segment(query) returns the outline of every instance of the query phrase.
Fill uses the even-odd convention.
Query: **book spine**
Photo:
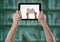
[[[52,0],[48,0],[48,6],[50,10],[51,8],[52,2],[51,4]]]

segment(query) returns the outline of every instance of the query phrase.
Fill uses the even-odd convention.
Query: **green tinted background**
[[[0,42],[5,42],[5,41],[7,34],[11,27],[12,23],[12,16],[17,9],[18,9],[17,4],[20,3],[41,3],[41,8],[46,15],[47,17],[47,19],[46,19],[49,26],[57,42],[60,42],[60,0],[0,0]],[[28,42],[29,41],[36,42],[34,41],[38,42],[38,41],[42,42],[46,42],[46,40],[44,32],[42,27],[40,23],[39,25],[39,22],[36,20],[21,20],[21,23],[20,21],[19,26],[16,33],[15,40],[14,39],[15,42],[24,41]]]

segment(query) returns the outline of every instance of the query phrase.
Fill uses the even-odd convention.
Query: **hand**
[[[39,13],[38,20],[41,24],[44,24],[46,21],[46,16],[42,11]]]
[[[13,23],[18,23],[21,19],[21,11],[19,11],[17,10],[15,14],[14,12],[13,19]]]

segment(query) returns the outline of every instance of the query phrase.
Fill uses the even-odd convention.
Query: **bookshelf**
[[[60,4],[60,0],[55,1],[57,0],[48,0],[48,5],[49,9],[60,9],[60,5],[58,4]]]
[[[59,35],[60,29],[60,16],[59,18],[60,14],[60,0],[55,1],[57,0],[0,0],[0,6],[1,4],[0,9],[0,41],[3,42],[4,42],[8,32],[9,31],[12,24],[12,15],[14,14],[18,7],[17,6],[18,3],[41,3],[42,7],[41,5],[41,8],[46,15],[47,17],[47,22],[50,28],[53,33],[54,37],[55,37],[57,42],[60,42],[60,33]],[[29,41],[33,41],[34,42],[35,41],[46,42],[46,40],[44,32],[42,28],[41,24],[38,24],[40,23],[36,20],[21,20],[21,23],[20,21],[19,26],[16,33],[15,40],[14,39],[15,42],[22,41],[27,41],[25,42]],[[36,35],[37,34],[39,35]],[[57,37],[57,35],[58,35],[58,36]],[[27,38],[27,36],[28,36],[28,37]]]

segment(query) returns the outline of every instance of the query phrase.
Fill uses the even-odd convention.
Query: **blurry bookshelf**
[[[2,31],[0,31],[0,42],[2,39]]]
[[[48,0],[48,3],[49,9],[60,9],[60,0],[55,1],[57,0]]]
[[[0,25],[3,25],[3,15],[4,14],[0,13]]]
[[[60,36],[59,31],[60,33],[60,27],[58,27],[55,29],[54,27],[53,30],[53,34],[55,38],[56,41],[60,41]],[[57,28],[58,28],[59,29],[57,29]]]
[[[60,12],[58,11],[49,11],[48,14],[49,14],[48,17],[48,21],[49,25],[60,25]]]
[[[41,30],[40,33],[41,31],[41,41],[45,41],[46,39],[45,40],[45,35],[44,31]]]
[[[60,31],[60,0],[55,1],[57,0],[0,0],[0,6],[1,4],[0,9],[0,27],[1,25],[0,30],[0,40],[1,42],[5,41],[7,34],[11,27],[13,20],[12,22],[12,17],[15,12],[16,11],[18,7],[18,3],[41,3],[41,8],[46,15],[47,17],[47,22],[50,28],[51,29],[52,29],[53,34],[56,39],[57,42],[60,42],[60,33],[59,35]],[[28,41],[33,41],[34,42],[35,41],[46,42],[46,40],[44,32],[42,29],[42,27],[40,23],[39,24],[38,20],[22,20],[19,22],[19,26],[17,31],[16,34],[14,41],[18,42],[19,41],[25,41],[23,40]],[[37,34],[39,35],[36,35]],[[57,35],[58,35],[58,36],[57,37]]]

